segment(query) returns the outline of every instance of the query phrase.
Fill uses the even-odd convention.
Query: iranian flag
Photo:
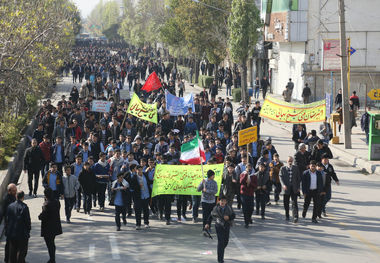
[[[186,143],[181,146],[181,153],[180,162],[183,163],[187,164],[198,165],[206,161],[204,148],[197,131],[196,133],[196,137],[191,141]]]

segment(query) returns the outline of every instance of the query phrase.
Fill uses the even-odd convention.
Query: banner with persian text
[[[157,108],[156,104],[147,104],[142,102],[136,94],[133,94],[133,96],[130,102],[128,107],[127,112],[137,117],[138,118],[157,124]]]
[[[309,104],[294,104],[285,102],[269,97],[268,96],[265,100],[260,112],[261,117],[270,119],[281,122],[290,123],[301,123],[322,122],[326,119],[326,102],[327,101],[323,100]]]
[[[152,193],[152,197],[159,195],[165,194],[186,195],[201,195],[201,192],[197,192],[197,188],[203,179],[202,172],[202,165],[166,165],[158,164],[155,169],[154,180]],[[217,164],[215,165],[203,165],[204,175],[206,175],[208,170],[213,170],[215,173],[215,180],[218,186],[218,192],[215,196],[219,196],[220,186],[221,186],[224,164]]]

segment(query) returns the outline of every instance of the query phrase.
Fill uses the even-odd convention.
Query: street
[[[282,196],[278,205],[274,204],[272,195],[272,205],[268,207],[265,221],[255,214],[253,223],[248,230],[244,228],[242,211],[237,210],[235,200],[234,207],[237,217],[231,232],[230,239],[225,258],[226,262],[303,262],[308,259],[314,262],[380,262],[380,202],[377,197],[380,186],[380,177],[375,175],[366,175],[338,160],[331,160],[342,185],[338,186],[333,183],[332,200],[328,203],[327,212],[329,217],[319,220],[319,224],[311,223],[311,207],[305,220],[300,215],[300,221],[296,224],[285,221]],[[155,218],[149,220],[151,228],[136,231],[134,217],[129,219],[126,227],[122,226],[122,232],[115,232],[114,211],[113,207],[107,207],[104,213],[95,208],[92,217],[80,212],[73,211],[72,224],[67,224],[64,219],[64,202],[61,200],[61,214],[63,234],[56,237],[57,255],[57,262],[215,262],[217,239],[214,230],[212,234],[213,240],[206,238],[201,234],[201,222],[193,224],[191,220],[191,211],[187,212],[188,221],[180,223],[173,221],[169,226]],[[32,229],[27,258],[27,262],[46,262],[48,258],[46,246],[40,235],[40,224],[38,217],[43,203],[42,186],[39,187],[38,198],[27,198],[26,202],[30,209],[32,220]],[[273,143],[280,155],[280,159],[284,162],[288,155],[293,155],[293,143],[288,132],[278,127],[271,121],[265,121],[261,128],[263,138],[272,137]],[[53,96],[57,98],[73,86],[66,78],[64,83],[57,86],[57,93]],[[23,172],[20,178],[20,189],[28,193],[27,177]],[[176,218],[176,208],[173,202],[171,219]],[[303,199],[299,203],[299,208],[302,212]],[[5,252],[1,249],[0,258]]]

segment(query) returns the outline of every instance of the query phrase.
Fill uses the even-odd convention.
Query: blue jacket
[[[195,134],[195,131],[198,129],[196,123],[194,122],[190,123],[189,121],[185,126],[184,133],[187,134]]]
[[[93,171],[95,175],[109,175],[110,167],[109,163],[108,162],[106,166],[101,165],[99,162],[94,165]],[[107,183],[109,180],[109,178],[96,178],[96,182],[101,183]]]

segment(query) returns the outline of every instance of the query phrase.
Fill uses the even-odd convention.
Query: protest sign
[[[155,169],[154,180],[152,193],[152,197],[163,194],[190,195],[201,195],[201,192],[197,192],[197,186],[201,183],[203,179],[202,174],[202,165],[168,165],[158,164]],[[219,196],[219,193],[223,174],[224,164],[217,164],[213,165],[204,165],[203,168],[205,175],[209,169],[215,172],[215,180],[218,186],[218,192],[215,196]]]
[[[302,123],[321,122],[325,120],[326,114],[326,104],[325,100],[320,101],[309,104],[295,104],[283,102],[269,97],[265,100],[260,113],[260,117],[266,118],[281,122],[290,123]]]
[[[130,91],[127,89],[123,89],[119,91],[120,96],[120,100],[121,99],[129,100],[130,98]]]
[[[128,107],[127,112],[141,119],[152,122],[156,124],[157,124],[157,109],[156,104],[147,104],[142,102],[136,94],[133,94],[133,96],[130,102]]]
[[[106,112],[108,113],[110,111],[111,103],[112,102],[100,100],[94,100],[92,103],[92,111],[97,112],[101,112],[105,113]]]
[[[257,126],[253,126],[255,127],[250,127],[246,129],[238,131],[238,146],[246,145],[253,142],[257,141]]]

